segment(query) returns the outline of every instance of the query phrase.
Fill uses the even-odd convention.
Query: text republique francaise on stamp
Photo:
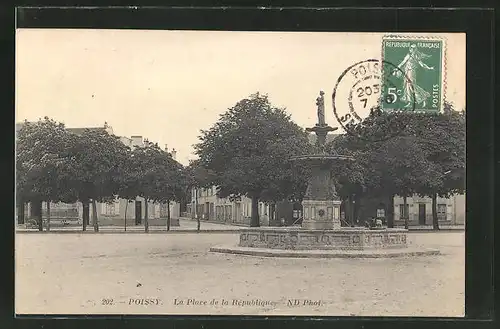
[[[392,79],[393,85],[383,84],[382,89],[382,97],[388,101],[381,102],[382,106],[382,110],[388,111],[395,110],[403,110],[411,108],[414,101],[415,105],[415,111],[422,112],[440,112],[444,98],[444,83],[443,74],[445,41],[440,39],[390,36],[383,39],[382,60],[396,65],[397,69],[392,69],[386,66],[384,68],[391,70],[388,74],[394,75],[397,79]]]

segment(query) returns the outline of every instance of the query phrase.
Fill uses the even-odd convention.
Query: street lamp
[[[355,199],[355,195],[353,192],[352,197],[352,201],[351,212],[350,210],[351,214],[350,214],[351,216],[351,227],[354,227],[355,226],[354,221],[354,215]]]

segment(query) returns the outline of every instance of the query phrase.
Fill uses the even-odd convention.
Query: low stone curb
[[[191,233],[241,233],[243,230],[219,230],[216,229],[212,230],[199,230],[201,231],[193,230],[172,230],[168,231],[164,230],[152,230],[147,233],[143,231],[135,231],[101,230],[97,232],[91,230],[87,231],[69,230],[54,230],[48,231],[26,230],[16,230],[16,233],[29,234],[66,234],[171,234],[184,233],[182,234]]]
[[[440,251],[436,249],[422,248],[407,248],[402,251],[401,249],[393,250],[358,250],[354,251],[350,250],[286,250],[272,249],[250,248],[235,246],[217,246],[209,248],[211,252],[264,257],[276,257],[299,258],[386,258],[405,257],[424,256],[441,255]]]

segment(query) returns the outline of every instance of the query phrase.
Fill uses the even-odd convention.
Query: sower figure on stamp
[[[409,52],[398,66],[398,68],[402,69],[406,77],[404,80],[403,94],[401,99],[408,102],[405,107],[409,107],[412,101],[425,107],[426,101],[430,96],[430,93],[417,84],[417,70],[418,66],[428,70],[434,70],[434,67],[430,67],[421,61],[432,56],[425,54],[418,50],[415,44],[412,44],[409,49]],[[393,74],[401,78],[401,71],[395,70]]]

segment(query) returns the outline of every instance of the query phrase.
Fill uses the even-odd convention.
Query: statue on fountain
[[[322,91],[320,91],[320,95],[316,100],[317,109],[318,121],[318,126],[324,126],[326,125],[325,118],[324,97],[324,92]]]

